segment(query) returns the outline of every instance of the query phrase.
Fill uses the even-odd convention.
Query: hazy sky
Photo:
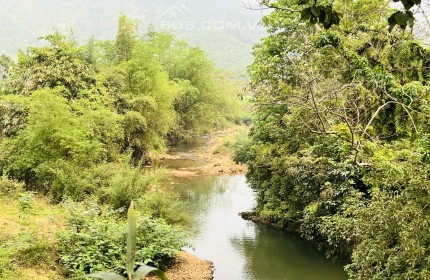
[[[250,1],[255,3],[255,0],[219,0],[213,1],[191,0],[59,0],[0,0],[0,53],[5,53],[13,56],[18,48],[24,49],[31,45],[37,45],[42,43],[36,38],[52,33],[54,29],[67,33],[73,30],[75,35],[84,43],[89,37],[94,35],[96,39],[113,39],[116,33],[118,17],[122,13],[141,22],[142,31],[152,24],[156,30],[169,31],[173,33],[195,45],[200,45],[219,66],[228,68],[237,73],[243,71],[252,60],[252,47],[265,34],[264,29],[258,25],[262,16],[261,12],[247,9],[242,1]]]

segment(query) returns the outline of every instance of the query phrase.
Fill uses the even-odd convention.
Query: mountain
[[[151,25],[158,31],[169,31],[193,44],[198,45],[205,49],[218,66],[228,69],[235,73],[241,73],[252,60],[252,47],[266,33],[258,24],[262,16],[261,12],[245,8],[243,0],[221,0],[213,1],[191,0],[101,0],[71,0],[67,1],[59,0],[17,0],[13,1],[0,0],[0,53],[14,55],[18,49],[24,49],[30,45],[37,45],[42,43],[36,38],[50,33],[56,29],[69,34],[72,30],[84,43],[91,35],[98,39],[111,39],[115,36],[118,18],[121,13],[139,20],[141,24],[142,32]]]

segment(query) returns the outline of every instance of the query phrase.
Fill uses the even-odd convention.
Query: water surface
[[[317,250],[315,245],[294,234],[242,219],[237,213],[251,210],[255,203],[255,196],[253,192],[247,185],[244,175],[235,175],[237,176],[203,177],[179,181],[175,187],[184,199],[190,203],[194,217],[197,231],[192,241],[194,248],[189,251],[201,258],[214,262],[215,269],[214,280],[227,280],[231,279],[250,280],[343,280],[347,279],[341,264],[336,264],[325,258],[323,253]]]

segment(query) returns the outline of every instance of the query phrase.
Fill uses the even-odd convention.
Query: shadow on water
[[[299,280],[343,280],[347,279],[341,264],[336,264],[324,257],[323,253],[318,251],[315,245],[294,234],[271,228],[267,226],[243,220],[238,213],[252,209],[255,203],[255,196],[253,192],[247,185],[243,175],[236,176],[202,177],[178,181],[175,188],[185,200],[191,204],[192,211],[198,230],[192,241],[195,248],[192,252],[201,258],[213,261],[215,266],[215,280],[239,279],[248,280],[272,279]]]

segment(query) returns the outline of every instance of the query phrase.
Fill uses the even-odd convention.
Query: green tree
[[[124,15],[121,15],[118,21],[118,29],[115,41],[115,47],[120,60],[125,61],[130,60],[133,52],[133,49],[137,40],[136,37],[136,32],[138,28],[138,24],[136,20],[132,20]]]
[[[11,69],[14,64],[13,60],[9,57],[5,55],[1,55],[0,58],[0,81],[1,81],[9,76],[10,72]]]
[[[347,268],[351,279],[427,279],[429,266],[426,259],[428,234],[413,237],[417,245],[413,248],[406,236],[411,236],[414,228],[419,229],[428,222],[430,214],[424,201],[429,198],[427,178],[428,174],[427,145],[429,126],[429,50],[414,39],[412,35],[396,29],[390,33],[382,16],[391,14],[390,5],[371,0],[351,1],[329,1],[336,7],[342,8],[343,20],[326,30],[302,22],[300,13],[292,13],[287,9],[277,9],[262,20],[269,30],[269,36],[254,48],[255,61],[250,68],[256,115],[250,143],[240,147],[237,160],[248,163],[248,179],[258,196],[257,212],[263,219],[297,231],[324,246],[329,254],[350,257],[352,262]],[[289,1],[275,1],[274,5],[288,5]]]
[[[260,5],[270,8],[276,9],[288,12],[299,13],[301,14],[301,20],[313,24],[320,23],[324,28],[328,29],[334,25],[338,25],[340,22],[344,12],[341,6],[337,6],[336,1],[320,0],[313,0],[283,1],[261,0]],[[415,18],[414,14],[411,9],[421,4],[422,0],[392,0],[392,2],[401,2],[404,8],[404,11],[396,11],[388,17],[389,29],[392,30],[397,24],[401,29],[405,30],[408,26],[412,28],[414,24]],[[384,1],[386,5],[389,1]]]
[[[174,107],[178,117],[178,128],[171,131],[171,137],[176,137],[181,138],[196,134],[209,132],[215,129],[223,128],[230,122],[241,119],[243,109],[238,97],[241,93],[240,84],[229,79],[225,73],[216,68],[206,55],[200,48],[191,46],[183,41],[175,39],[173,35],[166,33],[157,33],[150,30],[146,35],[150,51],[157,57],[163,68],[168,74],[170,79],[175,81],[180,91],[174,101]]]
[[[36,91],[28,98],[23,98],[21,102],[28,106],[27,126],[15,137],[2,141],[2,156],[0,164],[5,173],[14,178],[25,182],[28,188],[34,189],[52,194],[54,198],[60,199],[65,195],[76,197],[82,197],[87,192],[95,187],[91,179],[91,167],[103,158],[103,146],[101,142],[97,141],[92,130],[89,130],[85,119],[74,114],[66,99],[62,96],[67,89],[57,88],[53,90],[45,89]]]
[[[21,51],[18,55],[18,62],[11,71],[10,77],[5,80],[5,93],[29,95],[34,90],[46,87],[53,88],[60,86],[64,86],[67,90],[64,91],[65,97],[70,100],[78,98],[82,92],[96,89],[97,87],[95,75],[93,67],[84,60],[84,56],[83,49],[78,47],[76,42],[57,32],[53,34],[41,38],[50,44],[46,47],[31,47],[25,52]]]

